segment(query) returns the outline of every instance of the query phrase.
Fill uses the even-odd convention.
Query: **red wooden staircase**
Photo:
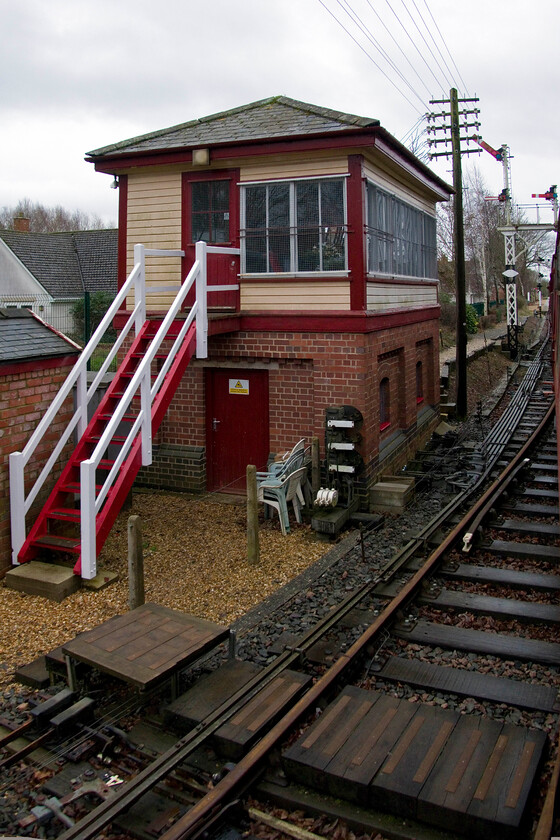
[[[147,321],[129,351],[55,485],[27,538],[19,554],[19,562],[27,562],[46,550],[78,556],[75,572],[81,575],[81,510],[75,499],[81,493],[80,478],[81,463],[91,458],[131,380],[156,333],[157,324]],[[96,553],[99,553],[142,465],[141,438],[138,434],[119,469],[117,479],[108,491],[95,522]],[[151,435],[155,435],[185,370],[195,351],[196,343],[196,325],[191,324],[160,390],[151,407]],[[112,434],[105,456],[100,461],[96,471],[96,493],[100,492],[106,477],[115,464],[120,450],[126,442],[127,430],[138,419],[138,405],[140,398],[136,395],[129,412],[123,416],[120,426],[125,426],[125,434]]]
[[[218,248],[197,242],[195,262],[184,283],[177,287],[177,295],[162,321],[146,320],[145,256],[180,256],[184,252],[147,250],[141,245],[135,246],[135,266],[100,325],[23,451],[10,454],[10,497],[13,563],[17,565],[48,553],[70,555],[76,557],[75,572],[88,580],[96,576],[96,560],[140,468],[152,463],[152,442],[191,358],[207,358],[207,293],[214,291],[235,290],[238,286],[206,286],[206,253],[239,254],[239,249]],[[75,392],[76,409],[31,488],[24,470],[39,447],[49,440],[51,426],[60,411]],[[134,296],[134,304],[125,326],[92,383],[88,385],[87,362],[118,311],[122,313],[127,298]],[[76,431],[78,440],[28,534],[25,520],[47,479],[51,478]],[[112,361],[129,337],[130,348],[93,415],[88,420],[88,407]],[[196,292],[194,303],[186,314],[182,311],[188,294],[193,286]]]

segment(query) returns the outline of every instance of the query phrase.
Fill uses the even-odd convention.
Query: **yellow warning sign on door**
[[[233,379],[229,378],[229,394],[240,395],[249,395],[249,380],[241,379]]]

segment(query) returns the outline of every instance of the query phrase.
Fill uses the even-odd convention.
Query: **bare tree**
[[[0,229],[12,229],[14,218],[19,217],[29,218],[29,231],[37,233],[47,233],[67,231],[100,229],[113,226],[105,224],[99,216],[78,210],[74,211],[69,211],[59,205],[52,207],[48,207],[40,203],[34,203],[28,198],[24,198],[13,207],[5,206],[0,210]]]

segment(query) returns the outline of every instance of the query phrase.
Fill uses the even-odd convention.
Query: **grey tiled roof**
[[[0,237],[12,251],[53,298],[70,298],[82,296],[84,291],[106,291],[116,294],[117,288],[117,241],[118,233],[116,229],[103,229],[99,230],[53,233],[37,233],[0,230]]]
[[[33,315],[28,309],[0,309],[0,363],[7,362],[29,361],[34,359],[65,356],[71,354],[80,352],[76,346]]]
[[[255,102],[229,110],[99,148],[88,153],[91,158],[112,154],[164,150],[278,138],[314,134],[336,133],[350,129],[379,126],[379,120],[338,112],[281,96],[277,96]]]

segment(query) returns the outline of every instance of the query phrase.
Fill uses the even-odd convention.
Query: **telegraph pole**
[[[449,104],[451,110],[428,114],[428,121],[440,118],[449,118],[449,124],[428,126],[428,131],[436,132],[440,130],[449,132],[450,136],[429,141],[430,146],[450,142],[453,166],[453,184],[455,193],[454,204],[454,255],[456,286],[456,412],[459,419],[464,419],[467,414],[467,343],[466,320],[466,278],[464,244],[463,199],[461,154],[479,153],[478,149],[461,150],[461,142],[471,140],[468,136],[461,137],[461,130],[473,126],[478,128],[480,124],[476,120],[479,109],[459,110],[459,103],[478,102],[478,98],[459,99],[457,90],[452,88],[449,100],[431,100],[430,105]],[[449,156],[449,150],[430,153],[432,158],[443,155]],[[468,122],[469,115],[475,115],[475,122]]]
[[[450,89],[451,135],[453,162],[453,184],[455,192],[454,209],[454,228],[457,311],[456,330],[456,410],[458,418],[463,419],[467,416],[467,343],[466,320],[466,277],[464,243],[463,199],[459,112],[457,89]]]

